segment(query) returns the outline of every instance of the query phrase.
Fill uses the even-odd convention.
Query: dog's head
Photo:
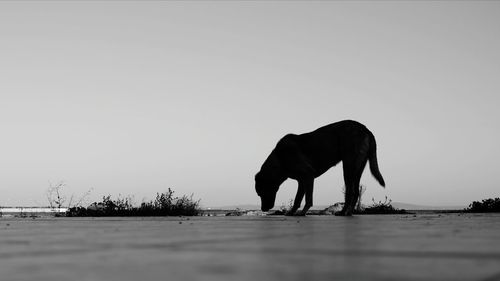
[[[261,211],[268,211],[274,207],[276,195],[280,185],[285,180],[278,179],[274,177],[267,175],[261,171],[261,172],[257,173],[255,177],[255,185],[256,191],[258,195],[261,199]]]

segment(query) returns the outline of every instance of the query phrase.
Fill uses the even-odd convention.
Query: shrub
[[[500,212],[500,198],[496,198],[494,199],[491,198],[487,199],[483,199],[482,202],[474,201],[469,205],[470,206],[463,211],[474,213],[483,212]]]
[[[138,210],[141,216],[194,216],[200,214],[199,204],[199,200],[195,201],[192,199],[193,195],[189,197],[185,195],[179,198],[173,196],[174,191],[169,188],[166,193],[157,193],[155,200],[148,202],[143,202]]]
[[[377,202],[372,198],[373,205],[363,208],[359,210],[355,210],[354,214],[408,214],[407,210],[401,209],[397,209],[392,206],[392,200],[388,199],[386,195],[384,203],[381,201]]]
[[[291,211],[293,207],[294,200],[292,199],[290,199],[287,206],[284,203],[281,205],[279,210],[274,211],[270,213],[267,214],[270,215],[285,215]]]
[[[68,209],[67,216],[81,217],[82,216],[195,216],[200,213],[199,200],[197,201],[193,200],[192,195],[188,197],[185,195],[179,198],[173,196],[174,192],[170,187],[166,193],[157,193],[155,200],[144,202],[138,207],[134,207],[132,201],[131,197],[127,197],[123,198],[119,197],[115,200],[111,199],[111,195],[104,196],[102,202],[91,204],[88,208],[80,207],[75,207]]]

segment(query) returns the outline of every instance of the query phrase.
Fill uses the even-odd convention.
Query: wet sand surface
[[[348,217],[322,216],[294,217],[244,217],[136,218],[0,218],[0,280],[154,280],[337,280],[500,280],[500,214],[430,214],[426,215],[381,215]]]

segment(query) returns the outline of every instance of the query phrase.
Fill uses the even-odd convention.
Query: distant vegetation
[[[494,199],[491,198],[487,199],[483,199],[482,202],[474,201],[469,205],[470,206],[463,211],[467,212],[475,213],[496,212],[500,212],[500,198],[496,198]]]
[[[190,196],[174,197],[174,192],[170,187],[166,193],[157,193],[155,200],[144,202],[139,206],[134,206],[130,197],[112,199],[110,195],[104,196],[102,202],[95,202],[88,207],[77,206],[69,208],[65,216],[76,217],[99,216],[197,216],[201,211],[199,204],[199,200],[193,200],[192,195]]]

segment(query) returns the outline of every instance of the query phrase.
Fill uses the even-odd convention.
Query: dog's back
[[[321,127],[311,132],[298,135],[287,135],[281,141],[294,141],[300,148],[300,149],[308,159],[316,171],[316,177],[322,174],[341,161],[355,161],[354,157],[359,156],[359,149],[366,145],[367,153],[373,137],[372,133],[363,125],[358,122],[350,120],[345,120]]]

